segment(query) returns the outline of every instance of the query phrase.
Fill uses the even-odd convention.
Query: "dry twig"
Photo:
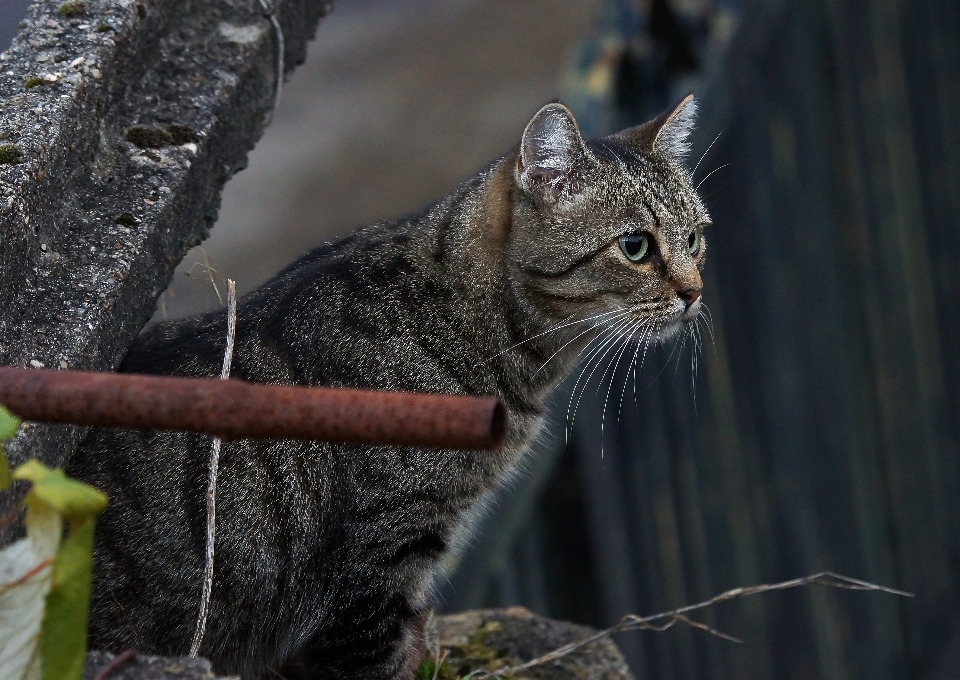
[[[434,667],[432,676],[431,680],[437,680],[441,669],[442,664],[444,663],[448,654],[448,650],[443,650],[441,654],[438,649],[435,655]]]
[[[844,589],[878,591],[902,596],[913,597],[910,593],[829,572],[821,572],[812,575],[779,583],[735,588],[720,594],[706,601],[665,612],[643,617],[631,614],[623,617],[616,625],[591,635],[577,642],[568,644],[522,664],[489,672],[480,670],[473,672],[466,677],[479,680],[491,678],[498,678],[552,662],[573,653],[594,642],[620,632],[642,629],[662,632],[679,622],[701,629],[728,640],[738,642],[742,641],[688,618],[688,613],[725,601],[751,595],[812,585],[818,585]]]
[[[213,440],[209,466],[209,474],[207,494],[207,516],[206,553],[201,602],[195,634],[191,645],[190,656],[197,657],[205,630],[212,588],[215,537],[216,493],[219,457],[222,440],[216,436]],[[234,348],[236,325],[236,290],[234,281],[228,278],[228,318],[227,341],[221,375],[222,381],[229,378]]]
[[[222,277],[218,271],[212,267],[206,251],[202,246],[198,246],[198,250],[203,254],[203,262],[194,262],[186,274],[189,278],[193,278],[193,272],[198,266],[203,268],[209,279],[210,284],[216,295],[220,304],[223,304],[223,299],[221,295],[215,279],[214,274]]]

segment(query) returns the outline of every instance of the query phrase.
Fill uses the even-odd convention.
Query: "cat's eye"
[[[643,259],[647,255],[650,245],[650,236],[646,233],[640,232],[623,235],[619,239],[619,245],[626,258],[633,262],[637,262]]]
[[[688,246],[688,251],[690,255],[695,256],[699,253],[702,242],[702,229],[698,225],[689,235],[687,240]]]

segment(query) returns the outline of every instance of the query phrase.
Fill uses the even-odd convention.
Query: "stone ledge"
[[[208,660],[188,657],[161,657],[139,656],[125,663],[109,676],[109,680],[237,680],[236,676],[224,677],[214,675]],[[84,670],[83,680],[93,680],[101,669],[112,661],[115,655],[105,652],[96,651],[88,653]]]
[[[596,631],[588,627],[538,616],[522,606],[505,609],[476,610],[436,618],[439,650],[447,653],[445,666],[437,680],[458,678],[474,670],[492,671],[521,664],[567,644],[583,639]],[[620,651],[610,638],[605,638],[556,661],[525,671],[518,676],[530,680],[630,680],[634,679]]]
[[[245,164],[246,154],[262,132],[273,103],[276,75],[276,35],[257,0],[87,0],[59,13],[61,2],[40,0],[33,4],[12,47],[0,56],[0,146],[0,183],[0,365],[113,371],[153,309],[185,252],[205,238],[216,219],[223,183]],[[35,425],[23,429],[7,449],[14,464],[31,456],[60,467],[83,435],[81,427]],[[302,60],[319,18],[329,9],[329,0],[279,0],[276,4],[285,39],[287,71]],[[0,513],[5,513],[14,499],[0,499]]]
[[[522,607],[513,607],[506,609],[479,610],[437,617],[435,630],[427,633],[434,641],[427,644],[446,655],[436,680],[453,680],[476,670],[491,671],[523,663],[567,644],[580,640],[597,631],[587,627],[539,616]],[[529,680],[635,680],[619,650],[611,639],[605,638],[559,660],[525,671],[515,678]],[[148,657],[144,656],[130,661],[110,676],[110,680],[229,680],[215,676],[207,660],[184,657]],[[114,659],[112,654],[96,651],[88,653],[84,680],[93,680],[98,670]]]

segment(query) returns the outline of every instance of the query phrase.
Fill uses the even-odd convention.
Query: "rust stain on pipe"
[[[226,439],[253,438],[307,439],[355,443],[407,445],[472,449],[495,449],[502,443],[506,428],[506,411],[496,398],[252,384],[236,380],[205,379],[27,369],[0,367],[0,403],[23,420],[107,427],[200,432]]]

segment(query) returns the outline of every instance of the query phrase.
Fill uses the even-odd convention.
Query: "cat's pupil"
[[[691,255],[695,255],[699,252],[701,238],[700,229],[698,228],[691,232],[688,238],[688,251]]]
[[[641,259],[646,255],[649,245],[649,239],[646,233],[634,233],[621,236],[619,240],[620,248],[629,260],[633,261],[637,261]]]

